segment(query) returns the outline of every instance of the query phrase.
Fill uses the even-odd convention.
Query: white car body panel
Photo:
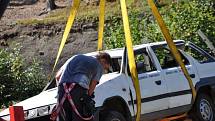
[[[96,88],[95,91],[95,99],[94,99],[96,103],[96,107],[98,107],[102,106],[105,100],[111,97],[118,96],[119,96],[125,100],[127,102],[128,102],[129,96],[128,94],[129,86],[125,77],[124,74],[114,73],[110,73],[112,74],[106,74],[102,76],[100,83]],[[124,88],[127,91],[123,91]],[[107,80],[109,81],[106,81]]]

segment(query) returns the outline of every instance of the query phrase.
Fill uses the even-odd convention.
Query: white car
[[[192,94],[188,82],[177,63],[171,54],[166,42],[161,42],[138,45],[134,47],[135,56],[140,87],[141,93],[141,99],[142,105],[141,110],[141,120],[147,121],[164,118],[164,117],[176,115],[188,112],[195,120],[204,121],[215,121],[215,109],[214,105],[215,99],[215,58],[210,55],[202,49],[191,43],[186,44],[183,40],[176,40],[175,43],[179,49],[184,63],[189,73],[197,92],[197,97],[194,104],[191,104]],[[131,121],[135,119],[136,109],[136,97],[135,92],[129,71],[126,49],[113,49],[105,51],[110,54],[112,59],[112,73],[104,74],[101,79],[95,90],[95,96],[96,108],[95,121]],[[46,90],[31,98],[25,100],[17,104],[19,106],[23,106],[25,113],[25,119],[29,121],[42,121],[40,120],[48,121],[51,111],[56,103],[57,88],[49,84],[46,89]],[[0,117],[9,121],[9,115],[8,108],[0,113]],[[94,56],[96,52],[85,54],[87,55]]]

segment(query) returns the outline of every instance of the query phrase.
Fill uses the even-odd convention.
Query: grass
[[[66,22],[69,15],[70,10],[71,8],[69,7],[65,7],[67,8],[63,8],[52,11],[46,17],[42,19],[29,19],[19,20],[18,19],[17,24],[27,25],[42,24],[49,24],[53,23]],[[99,12],[99,6],[86,6],[82,1],[78,10],[78,13],[76,17],[76,21],[83,21],[87,20],[89,21],[94,20],[98,20]],[[120,5],[119,1],[115,2],[111,2],[113,3],[107,2],[106,1],[105,16],[107,18],[111,16],[120,15],[121,15],[121,12]],[[127,3],[128,8],[133,5],[133,0],[128,0]]]
[[[42,24],[64,23],[66,22],[69,15],[70,9],[70,7],[65,7],[67,8],[63,8],[52,11],[46,17],[42,19],[29,19],[19,20],[18,19],[17,24],[27,25]],[[79,8],[77,16],[75,21],[91,21],[98,20],[99,12],[99,6],[86,6],[82,1]],[[151,11],[147,3],[147,1],[137,0],[126,0],[128,11],[132,11],[132,10],[149,12]],[[116,16],[121,16],[120,1],[115,1],[117,2],[106,2],[105,15],[106,21],[109,17]],[[171,0],[161,0],[161,4],[168,4],[173,1]]]
[[[60,9],[52,12],[51,11],[49,15],[42,19],[31,19],[31,18],[29,19],[19,20],[16,22],[17,24],[28,25],[43,24],[49,24],[54,23],[65,22],[67,18],[67,16],[68,16],[66,11],[70,10],[67,8],[62,8],[64,9]]]

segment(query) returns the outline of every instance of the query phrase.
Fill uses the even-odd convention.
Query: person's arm
[[[93,93],[97,84],[98,84],[102,75],[103,69],[101,66],[97,66],[96,72],[93,76],[92,81],[91,80],[89,87],[88,94],[90,97]]]
[[[93,80],[92,80],[89,87],[88,94],[90,97],[92,95],[98,82],[99,81]]]
[[[55,79],[56,79],[56,83],[58,86],[60,78],[64,69],[64,66],[62,66],[56,74]]]

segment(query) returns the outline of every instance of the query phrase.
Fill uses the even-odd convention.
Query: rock
[[[90,24],[86,24],[82,26],[83,30],[85,30],[93,27],[93,23],[88,23]]]
[[[84,2],[88,5],[94,5],[98,6],[99,4],[99,0],[84,0]]]
[[[36,3],[37,2],[39,1],[37,0],[11,0],[10,5],[15,6],[27,5],[31,5]]]
[[[107,0],[107,2],[116,2],[116,0]]]
[[[39,51],[39,55],[44,55],[44,52],[43,51]]]
[[[7,40],[7,39],[16,37],[18,34],[18,32],[11,30],[7,30],[9,31],[2,32],[4,33],[0,35],[0,39],[2,39]]]
[[[49,37],[53,35],[53,30],[46,30],[48,31],[44,31],[43,34],[44,35]]]
[[[8,46],[8,44],[5,40],[1,40],[0,43],[1,46]]]

